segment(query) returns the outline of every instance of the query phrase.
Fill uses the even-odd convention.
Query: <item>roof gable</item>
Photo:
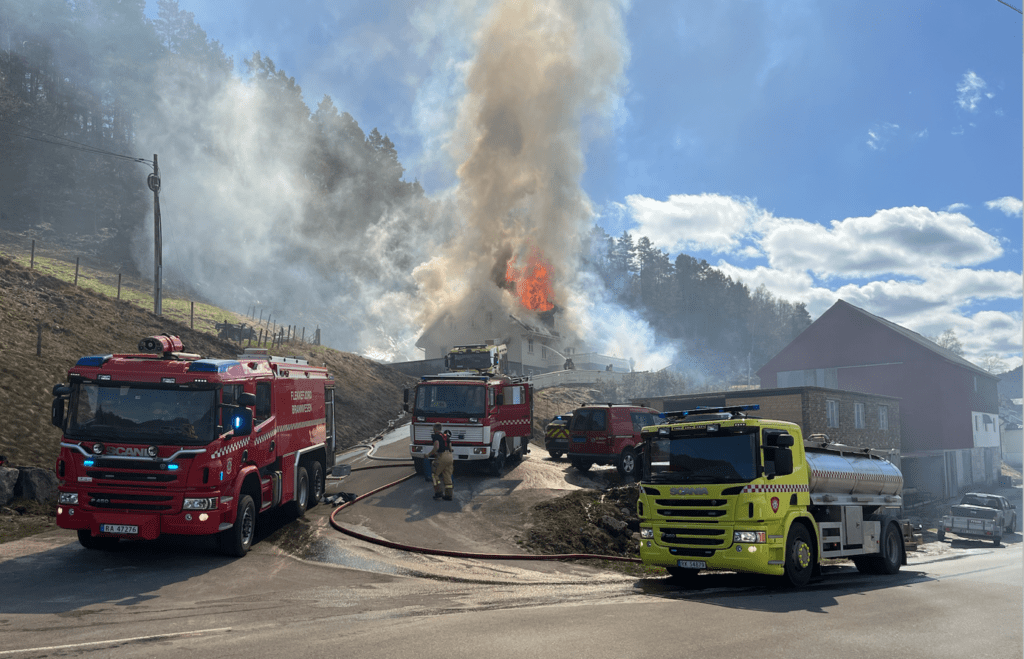
[[[919,334],[883,318],[870,313],[845,301],[840,299],[774,357],[758,370],[758,376],[762,371],[769,372],[777,370],[774,364],[785,359],[790,351],[799,349],[801,340],[821,329],[822,325],[837,322],[851,322],[868,323],[894,335],[903,340],[933,353],[936,357],[981,375],[996,379],[994,375]]]

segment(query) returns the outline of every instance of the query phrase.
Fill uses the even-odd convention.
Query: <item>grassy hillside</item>
[[[163,303],[164,317],[151,314],[152,298],[137,285],[122,281],[121,300],[116,300],[117,274],[98,266],[79,267],[78,286],[73,286],[75,263],[37,255],[33,269],[28,269],[28,255],[5,248],[0,259],[0,452],[14,466],[52,467],[57,455],[60,432],[49,423],[53,384],[66,382],[66,370],[84,355],[135,351],[140,338],[162,333],[180,335],[187,351],[215,358],[234,358],[240,351],[238,345],[216,338],[213,325],[220,321],[241,322],[245,318],[210,305],[196,303],[194,329],[190,328],[190,303],[167,294]],[[337,381],[336,419],[340,446],[350,446],[373,436],[401,413],[402,389],[415,380],[389,367],[352,354],[294,341],[272,350],[272,354],[304,357],[317,364],[326,364]]]

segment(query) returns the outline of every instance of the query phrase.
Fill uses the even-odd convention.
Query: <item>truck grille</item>
[[[704,519],[722,517],[727,513],[727,499],[655,499],[655,505],[669,507],[656,509],[657,514],[664,517]]]
[[[153,473],[137,473],[122,471],[92,470],[87,470],[86,474],[91,477],[96,481],[121,481],[145,483],[165,483],[172,482],[177,480],[177,474],[165,471]]]
[[[662,543],[669,545],[701,546],[710,547],[727,547],[728,530],[723,528],[706,529],[702,528],[676,527],[665,526],[660,529]]]
[[[94,508],[148,511],[168,511],[173,509],[174,497],[169,495],[143,495],[112,492],[88,492],[90,506]]]

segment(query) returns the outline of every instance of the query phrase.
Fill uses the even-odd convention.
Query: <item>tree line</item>
[[[646,236],[635,238],[628,231],[616,238],[596,226],[589,237],[587,262],[622,306],[638,311],[660,337],[681,344],[687,364],[676,364],[677,370],[692,371],[695,364],[709,380],[724,383],[742,383],[755,372],[811,324],[811,319],[804,302],[791,302],[777,298],[762,285],[752,291],[742,282],[734,280],[703,260],[681,253],[673,260]]]
[[[206,156],[230,160],[234,154],[218,153],[202,112],[168,118],[161,99],[176,96],[182,105],[213,95],[234,77],[234,60],[173,0],[158,0],[156,19],[146,18],[144,0],[0,0],[0,181],[0,224],[6,229],[42,237],[83,238],[96,244],[96,254],[123,258],[133,231],[147,222],[153,196],[145,184],[150,165],[132,160],[152,158],[148,145],[137,142],[142,129],[159,130],[161,121]],[[375,128],[367,136],[350,114],[339,110],[327,95],[312,113],[303,100],[298,84],[258,51],[243,62],[245,83],[268,99],[265,119],[280,131],[266,131],[265,155],[279,159],[286,151],[302,164],[296,173],[311,217],[327,214],[341,219],[353,214],[377,217],[384,207],[423,193],[418,183],[405,181],[395,145]],[[330,194],[344,185],[349,203],[343,207]]]

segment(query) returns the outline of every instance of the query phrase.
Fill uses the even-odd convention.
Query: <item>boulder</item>
[[[14,468],[4,467],[0,466],[0,506],[6,506],[14,497],[15,489],[19,474],[19,470]]]
[[[58,480],[55,474],[50,470],[39,468],[24,468],[19,471],[19,477],[14,492],[15,497],[19,497],[45,503],[56,500],[58,492]]]

